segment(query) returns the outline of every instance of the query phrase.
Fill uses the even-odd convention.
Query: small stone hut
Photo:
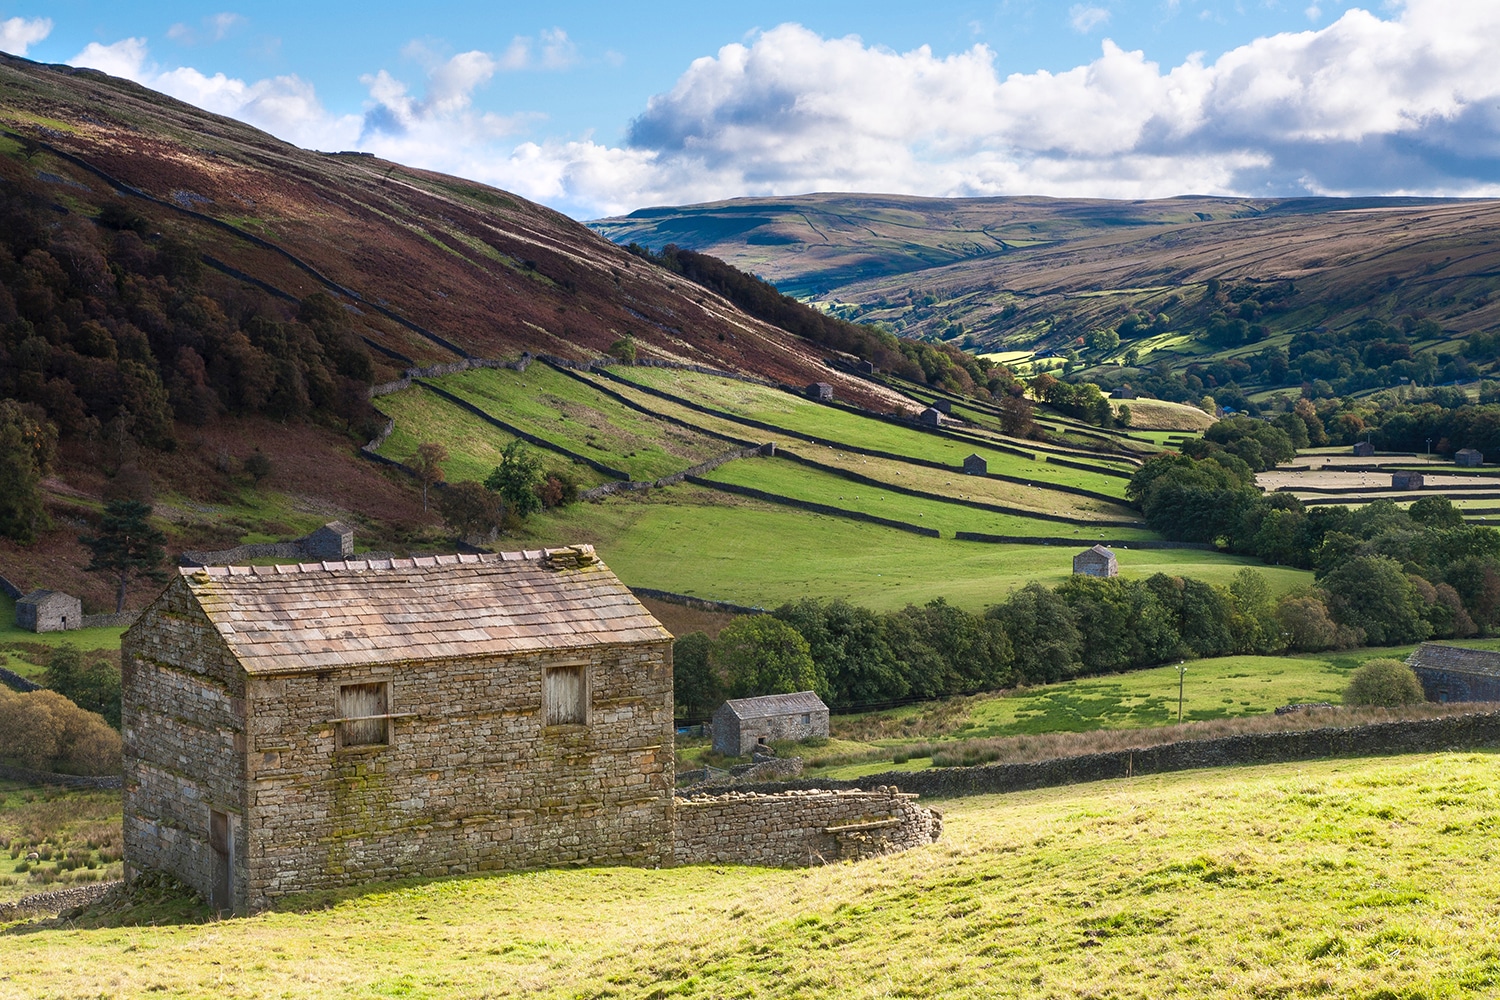
[[[921,411],[917,418],[918,424],[930,427],[940,427],[942,423],[943,417],[942,412],[932,406]]]
[[[1371,457],[1375,454],[1373,444],[1368,441],[1360,441],[1353,444],[1352,449],[1352,455],[1358,457]]]
[[[1074,556],[1072,563],[1073,567],[1073,574],[1100,577],[1114,577],[1118,575],[1118,565],[1116,557],[1112,550],[1101,545],[1095,545]]]
[[[15,609],[15,620],[18,627],[36,633],[78,629],[83,627],[83,614],[80,599],[65,593],[39,588],[27,594],[17,601]]]
[[[823,382],[816,382],[807,386],[806,391],[808,398],[821,402],[832,402],[834,399],[834,392],[833,388],[829,383]]]
[[[937,398],[932,404],[932,408],[937,410],[945,416],[950,416],[952,412],[952,401],[945,398]]]
[[[860,360],[855,366],[858,373],[864,375],[871,375],[875,373],[875,366],[872,361],[864,360]]]
[[[963,470],[965,474],[983,476],[988,475],[987,462],[983,457],[976,454],[972,454],[964,459],[963,466]]]
[[[1500,653],[1432,643],[1422,643],[1406,660],[1421,681],[1427,700],[1435,702],[1500,702]]]
[[[171,872],[221,909],[256,910],[289,893],[402,877],[586,863],[656,865],[673,863],[673,766],[671,636],[583,544],[551,550],[253,567],[184,568],[122,640],[125,859],[128,873],[147,868]]]
[[[1473,448],[1464,448],[1455,453],[1455,462],[1458,466],[1469,467],[1480,467],[1483,463],[1483,453]]]
[[[306,536],[302,541],[302,547],[309,558],[321,561],[334,561],[346,559],[353,555],[353,528],[339,520],[324,525]]]
[[[1391,488],[1401,490],[1414,490],[1421,489],[1424,485],[1424,476],[1421,472],[1400,471],[1392,473]]]
[[[727,755],[742,756],[748,753],[758,744],[778,740],[796,740],[829,736],[829,710],[814,691],[728,700],[714,713],[712,723],[714,750]]]

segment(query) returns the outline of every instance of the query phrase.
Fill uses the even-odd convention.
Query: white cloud
[[[1111,13],[1108,9],[1097,6],[1082,4],[1074,4],[1069,11],[1069,23],[1076,32],[1087,34],[1095,28],[1105,24],[1110,20]]]
[[[0,50],[19,56],[26,56],[30,46],[47,38],[53,27],[53,21],[49,18],[26,19],[21,17],[12,17],[0,22]]]

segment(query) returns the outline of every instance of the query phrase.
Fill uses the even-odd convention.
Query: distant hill
[[[1399,198],[1323,198],[1269,199],[1184,197],[1144,202],[1037,198],[933,199],[883,195],[816,194],[798,197],[744,199],[678,208],[654,208],[590,224],[612,240],[658,248],[668,243],[714,255],[776,283],[781,290],[863,322],[881,321],[897,332],[988,348],[1066,349],[1094,328],[1113,327],[1131,313],[1168,314],[1176,331],[1201,330],[1220,303],[1203,301],[1210,284],[1281,285],[1279,309],[1267,323],[1272,333],[1326,326],[1336,330],[1366,319],[1430,318],[1450,337],[1495,328],[1500,318],[1500,202]]]

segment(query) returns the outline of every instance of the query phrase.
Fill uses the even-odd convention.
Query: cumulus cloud
[[[1069,11],[1069,22],[1073,29],[1079,33],[1086,34],[1109,21],[1111,13],[1108,9],[1097,6],[1081,4],[1074,4]]]
[[[0,21],[0,51],[20,56],[26,56],[30,46],[45,39],[51,32],[54,23],[48,18],[25,19],[19,16]]]

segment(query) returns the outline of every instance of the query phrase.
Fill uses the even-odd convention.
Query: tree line
[[[1315,589],[1274,597],[1262,573],[1246,567],[1226,587],[1162,573],[1143,580],[1074,576],[1051,589],[1033,581],[982,612],[970,612],[939,600],[882,613],[841,600],[808,599],[783,605],[769,614],[738,617],[713,639],[701,631],[679,637],[674,650],[675,700],[681,718],[705,719],[724,699],[814,689],[833,709],[852,709],[908,700],[924,700],[1142,668],[1189,657],[1318,650],[1356,645],[1360,634],[1335,620],[1325,599]]]

